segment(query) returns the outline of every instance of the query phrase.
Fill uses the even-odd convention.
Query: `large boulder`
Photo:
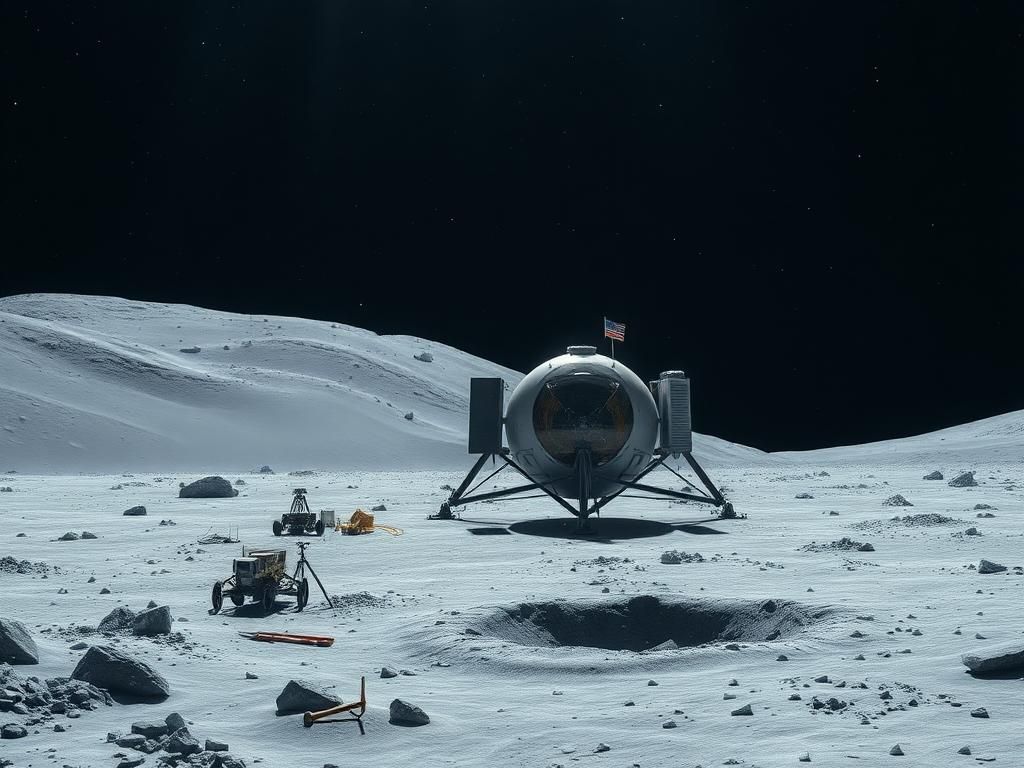
[[[127,629],[132,626],[135,618],[135,613],[130,609],[124,606],[118,606],[105,616],[100,622],[97,629],[102,632],[114,632]]]
[[[208,476],[182,487],[179,492],[179,498],[224,498],[238,496],[238,490],[233,487],[229,481],[219,476]]]
[[[277,708],[277,714],[282,715],[288,714],[303,713],[307,711],[316,711],[339,705],[343,701],[317,684],[306,681],[292,679],[285,687],[276,700]]]
[[[428,724],[430,720],[429,716],[419,707],[409,702],[396,698],[391,702],[389,710],[390,717],[390,721],[397,724],[418,726]]]
[[[117,649],[107,646],[92,646],[81,658],[71,675],[73,679],[81,680],[116,693],[125,694],[142,699],[164,699],[169,695],[170,689],[166,680],[146,663],[132,657]]]
[[[151,636],[162,634],[169,634],[171,630],[172,618],[168,606],[161,606],[146,610],[135,615],[132,624],[132,631],[134,635]]]
[[[6,662],[10,664],[38,664],[38,650],[34,641],[22,623],[10,618],[0,617],[0,662]]]
[[[994,646],[975,653],[962,655],[962,662],[972,674],[987,674],[1008,671],[1024,670],[1024,641],[1015,641],[1010,643]]]

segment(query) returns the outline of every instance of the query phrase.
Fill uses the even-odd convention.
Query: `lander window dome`
[[[551,379],[542,388],[535,401],[533,411],[533,425],[537,438],[547,453],[556,460],[568,466],[574,465],[578,448],[590,449],[593,464],[599,466],[613,459],[624,447],[632,431],[634,421],[632,404],[625,389],[614,379],[589,373],[578,373]]]

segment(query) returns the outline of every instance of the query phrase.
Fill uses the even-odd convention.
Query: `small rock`
[[[141,505],[137,505],[128,509],[123,512],[123,516],[146,516],[147,512],[146,507]]]
[[[389,708],[390,718],[390,722],[406,725],[420,726],[428,724],[430,720],[429,716],[419,707],[409,702],[396,698],[391,703]]]
[[[178,712],[173,712],[164,719],[168,727],[168,732],[172,733],[182,728],[186,727],[186,723],[183,717]]]
[[[302,680],[292,679],[285,687],[276,699],[277,711],[279,715],[321,710],[341,704],[341,700],[317,684]]]
[[[227,744],[225,743],[209,739],[206,739],[205,744],[205,750],[212,752],[226,752],[229,748]]]
[[[871,543],[862,543],[857,549],[857,551],[866,552],[872,552],[876,550]]]
[[[669,719],[662,723],[662,728],[669,729],[675,728],[678,726],[674,720]]]
[[[783,654],[781,654],[777,656],[776,661],[783,662],[789,661],[789,657]]]
[[[28,732],[26,728],[17,724],[5,724],[0,731],[0,739],[16,739],[26,737]]]
[[[940,471],[936,470],[922,477],[925,480],[940,480],[945,479],[943,475]]]
[[[602,753],[610,751],[610,746],[603,742],[602,742],[597,745],[594,751],[596,753]]]
[[[814,496],[806,492],[801,492],[794,497],[797,499],[813,499]]]
[[[985,559],[981,559],[977,568],[978,574],[989,574],[1001,572],[1007,570],[1006,566]]]
[[[980,536],[980,533],[976,527],[970,527],[963,533],[967,536]]]
[[[388,667],[382,667],[380,674],[381,679],[388,679],[393,678],[398,676],[398,672],[392,668]]]
[[[899,744],[895,744],[889,751],[890,756],[903,756],[904,754]]]
[[[164,721],[139,721],[131,724],[131,734],[141,734],[145,739],[156,739],[167,734],[169,731],[168,724]]]
[[[85,540],[92,539],[96,539],[98,538],[95,534],[88,531],[83,531],[81,534],[81,539]]]
[[[188,731],[187,727],[183,727],[173,732],[164,747],[167,752],[178,754],[185,756],[202,751],[202,748],[196,738]]]
[[[162,634],[166,635],[171,632],[172,619],[168,605],[143,610],[132,619],[132,633],[138,636],[153,636]]]
[[[947,484],[951,487],[968,487],[977,486],[978,484],[974,478],[975,472],[970,470],[969,472],[965,472],[950,480]]]
[[[411,411],[404,414],[404,418],[409,421],[412,421],[414,418],[414,413]]]
[[[750,704],[746,704],[746,705],[734,710],[729,713],[733,716],[749,716],[754,715]]]
[[[58,538],[58,541],[71,541],[78,540],[79,536],[77,533],[69,531],[64,534]]]
[[[965,745],[958,750],[956,754],[965,755],[971,755],[972,753],[969,745]]]
[[[256,674],[247,671],[245,674],[245,679],[250,680],[255,680],[259,678]]]
[[[970,715],[976,718],[989,719],[989,714],[986,708],[980,707],[975,709],[971,710]]]

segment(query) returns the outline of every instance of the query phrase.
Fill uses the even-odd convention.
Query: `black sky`
[[[905,435],[1024,407],[1021,232],[1024,170],[1024,7],[1017,3],[623,2],[346,2],[4,3],[0,29],[0,226],[0,295],[41,291],[108,294],[247,312],[307,316],[436,339],[524,371],[571,343],[599,343],[603,314],[629,326],[618,356],[645,378],[680,366],[693,375],[697,429],[767,449],[805,448]]]

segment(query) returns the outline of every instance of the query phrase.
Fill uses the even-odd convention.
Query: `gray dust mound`
[[[901,494],[896,494],[889,497],[883,502],[883,506],[915,506],[910,502]]]
[[[853,524],[849,527],[859,530],[871,530],[876,531],[885,528],[921,527],[956,525],[963,525],[966,521],[934,513],[922,513],[913,515],[897,516],[887,520],[869,520]]]
[[[800,547],[800,550],[812,552],[831,551],[872,551],[864,548],[871,545],[856,541],[848,537],[842,537],[840,540],[827,543],[815,542]]]
[[[666,599],[653,596],[638,596],[624,601],[557,601],[500,608],[476,624],[475,629],[482,635],[524,646],[543,647],[577,646],[615,650],[641,651],[654,649],[671,641],[680,648],[736,641],[761,642],[786,637],[823,618],[827,611],[783,601],[684,599]]]
[[[19,574],[32,574],[34,573],[45,574],[49,572],[51,567],[44,562],[31,562],[27,560],[19,560],[11,556],[4,556],[0,558],[0,573]]]
[[[233,487],[229,481],[219,476],[208,476],[182,487],[179,492],[179,498],[224,498],[238,496],[238,490]]]

